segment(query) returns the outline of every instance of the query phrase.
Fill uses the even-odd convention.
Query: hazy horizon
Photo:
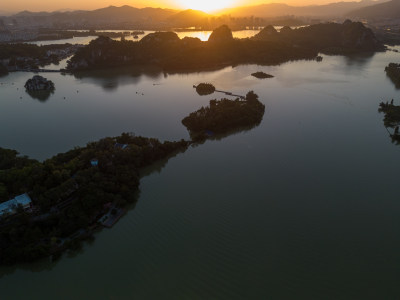
[[[3,0],[3,4],[0,9],[0,13],[14,13],[27,10],[28,11],[36,12],[43,11],[50,12],[62,10],[91,10],[98,9],[110,6],[122,6],[126,5],[139,8],[150,7],[178,9],[195,9],[202,10],[206,12],[211,12],[224,9],[225,8],[232,8],[242,6],[249,6],[263,4],[278,3],[282,3],[294,6],[315,5],[320,5],[341,2],[362,2],[360,1],[346,1],[324,0],[305,0],[301,1],[291,0],[273,0],[269,1],[251,0],[237,0],[209,1],[172,0],[162,1],[153,0],[151,1],[144,1],[116,0],[112,1],[108,0],[102,0],[98,1],[90,0],[84,2],[75,0],[54,2],[46,0],[39,0],[34,3],[30,0],[21,0],[16,2],[9,0]]]

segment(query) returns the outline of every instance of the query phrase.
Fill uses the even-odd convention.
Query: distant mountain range
[[[331,17],[343,17],[352,11],[374,5],[375,4],[389,1],[387,0],[379,0],[375,1],[371,0],[364,0],[357,2],[340,2],[323,5],[296,6],[292,6],[285,4],[275,3],[241,7],[222,11],[236,17],[244,17],[248,16],[261,17],[268,17],[285,16],[289,15],[307,17],[318,17],[322,18]]]
[[[170,9],[152,8],[145,8],[139,9],[127,5],[119,7],[113,6],[90,11],[68,11],[46,12],[35,12],[23,11],[11,16],[0,17],[0,23],[4,24],[8,29],[39,28],[84,29],[127,29],[131,28],[142,29],[163,29],[195,26],[199,28],[204,28],[222,25],[217,22],[225,22],[233,28],[238,26],[251,25],[236,21],[232,18],[245,17],[271,18],[284,16],[318,18],[329,20],[336,18],[343,18],[347,16],[362,17],[387,16],[398,17],[400,9],[400,0],[394,0],[387,2],[388,0],[364,0],[360,2],[340,2],[324,5],[302,6],[291,6],[284,4],[267,4],[229,9],[220,12],[224,17],[215,17],[200,11],[188,10],[183,11]],[[252,26],[264,26],[261,22],[252,24]]]
[[[400,19],[400,0],[393,0],[388,2],[382,3],[352,11],[348,15],[349,17],[362,19],[362,18],[370,20],[391,19]]]
[[[178,27],[184,27],[188,25],[188,24],[192,24],[194,26],[203,23],[205,19],[207,19],[212,16],[208,14],[201,11],[193,10],[188,10],[182,11],[175,14],[174,14],[166,19],[167,24],[173,24],[173,26]]]
[[[127,24],[140,27],[141,25],[152,26],[158,25],[179,12],[179,11],[170,9],[150,8],[144,8],[140,9],[125,5],[121,7],[111,6],[91,11],[53,12],[34,12],[24,11],[8,17],[3,17],[6,24],[16,27],[27,27],[31,28],[38,27],[76,28],[96,27],[100,28],[104,26],[110,26],[110,27]]]

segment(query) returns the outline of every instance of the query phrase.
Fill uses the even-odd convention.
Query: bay
[[[383,115],[378,113],[378,102],[393,99],[399,104],[399,92],[385,75],[384,68],[389,62],[399,62],[399,53],[387,52],[355,57],[325,56],[323,62],[297,61],[275,66],[244,65],[215,71],[186,74],[165,74],[155,69],[140,68],[89,73],[82,77],[51,73],[44,75],[55,83],[56,91],[45,101],[33,100],[24,90],[23,85],[32,73],[13,73],[0,79],[0,146],[16,149],[22,153],[42,160],[55,154],[106,136],[114,136],[124,132],[167,140],[189,139],[180,119],[222,94],[205,97],[198,96],[191,85],[209,81],[219,89],[242,95],[253,89],[267,107],[261,126],[200,145],[155,166],[141,181],[141,190],[136,206],[111,229],[98,233],[94,242],[86,244],[80,253],[65,255],[57,263],[46,261],[0,269],[0,291],[2,299],[133,299],[393,299],[398,296],[400,233],[398,218],[400,207],[397,191],[400,147],[393,145],[383,125]],[[263,71],[276,77],[266,80],[259,80],[249,75],[256,71]]]

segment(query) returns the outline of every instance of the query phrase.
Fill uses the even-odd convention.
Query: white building
[[[32,201],[31,199],[27,193],[20,195],[15,197],[15,198],[5,202],[1,203],[0,204],[0,217],[1,217],[5,215],[11,215],[16,213],[18,206],[20,206],[25,210],[31,208]]]

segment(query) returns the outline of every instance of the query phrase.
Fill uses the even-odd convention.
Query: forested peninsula
[[[333,23],[312,25],[307,27],[296,29],[285,27],[278,33],[272,26],[265,27],[262,31],[252,38],[240,39],[233,38],[232,31],[225,24],[213,31],[208,41],[202,41],[197,38],[179,38],[175,32],[158,32],[146,35],[140,42],[128,41],[115,41],[106,37],[100,37],[77,51],[73,58],[69,61],[67,70],[73,72],[84,70],[113,67],[125,65],[150,64],[156,65],[167,71],[191,71],[220,68],[226,66],[252,63],[262,65],[271,65],[293,60],[317,58],[318,52],[340,54],[346,54],[358,52],[379,51],[384,49],[383,45],[377,41],[372,31],[359,22],[346,21],[342,24]]]
[[[181,151],[185,151],[190,143],[183,140],[176,142],[161,142],[156,139],[140,137],[125,133],[118,137],[103,139],[55,156],[43,162],[19,156],[15,150],[0,149],[0,264],[12,264],[18,262],[26,262],[50,255],[55,255],[68,248],[74,247],[80,240],[91,236],[94,229],[102,224],[107,226],[108,222],[113,222],[122,215],[126,206],[134,202],[139,186],[141,169]],[[29,200],[19,203],[7,199],[22,197]]]
[[[47,256],[57,257],[66,249],[75,249],[82,239],[91,238],[96,229],[103,227],[111,227],[125,212],[128,204],[135,203],[139,189],[140,178],[143,168],[151,166],[156,162],[170,157],[185,150],[192,144],[198,144],[208,138],[212,138],[211,132],[226,134],[240,130],[244,127],[251,128],[261,123],[266,107],[258,100],[258,96],[250,90],[245,99],[223,99],[210,101],[210,107],[203,107],[182,120],[183,124],[188,128],[192,141],[161,142],[157,139],[141,137],[126,133],[116,137],[102,139],[57,155],[42,162],[18,155],[18,151],[0,148],[0,265],[13,264],[19,262],[29,262]]]

